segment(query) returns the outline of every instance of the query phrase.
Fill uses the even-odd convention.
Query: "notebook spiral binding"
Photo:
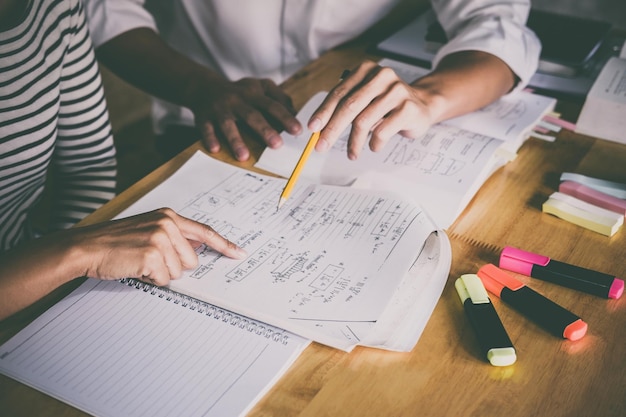
[[[124,278],[119,281],[131,287],[136,288],[157,296],[173,303],[213,318],[230,324],[257,334],[258,335],[286,345],[289,341],[289,334],[284,330],[217,307],[211,304],[197,299],[168,289],[163,287],[159,287],[133,278]]]

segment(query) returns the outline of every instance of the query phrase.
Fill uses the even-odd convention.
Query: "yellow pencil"
[[[320,135],[319,131],[312,133],[305,148],[298,161],[283,190],[280,196],[278,205],[277,210],[281,208],[283,204],[287,201],[291,193],[293,188],[299,177],[302,169],[308,159],[318,140]]]

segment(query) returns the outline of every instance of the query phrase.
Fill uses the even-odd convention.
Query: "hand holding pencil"
[[[362,95],[363,91],[368,89],[366,81],[372,72],[376,72],[380,67],[373,62],[362,64],[355,72],[345,69],[341,75],[338,84],[333,88],[334,94],[329,93],[322,104],[313,115],[309,123],[309,129],[313,132],[307,144],[281,194],[277,209],[280,209],[289,197],[298,178],[311,153],[315,149],[322,151],[327,151],[338,138],[334,138],[329,141],[328,134],[320,140],[321,135],[327,124],[340,125],[354,122],[356,115],[350,113],[346,114],[343,103],[336,102],[338,97],[346,98],[353,95]],[[350,136],[348,158],[355,160],[359,152],[356,148],[360,149],[363,145],[361,140],[354,140],[354,128]],[[335,132],[344,131],[343,126],[339,129],[331,129]],[[370,99],[367,100],[366,108],[371,106]],[[321,120],[330,117],[325,123]],[[372,128],[367,130],[368,135]],[[347,79],[353,75],[352,80]],[[364,105],[360,103],[357,107]],[[370,146],[375,151],[375,147]]]
[[[308,142],[285,186],[281,194],[277,208],[278,211],[289,197],[295,184],[297,181],[303,168],[307,161],[311,153],[316,146],[320,135],[320,130],[314,130],[310,137]],[[350,74],[350,70],[345,69],[340,77],[340,82]]]

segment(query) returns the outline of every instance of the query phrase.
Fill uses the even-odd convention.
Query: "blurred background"
[[[113,129],[118,150],[119,169],[120,173],[119,184],[119,191],[123,190],[144,176],[162,163],[154,148],[150,119],[150,100],[148,96],[118,79],[105,68],[101,70]],[[626,33],[626,0],[532,0],[532,6],[539,10],[573,16],[606,21],[612,24],[615,29]]]

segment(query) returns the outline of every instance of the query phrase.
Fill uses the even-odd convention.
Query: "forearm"
[[[212,81],[223,82],[223,78],[218,74],[186,57],[167,45],[159,35],[150,28],[138,28],[123,33],[100,46],[96,50],[96,55],[101,62],[122,79],[154,96],[185,107],[193,108],[198,98],[196,93]]]
[[[75,278],[84,276],[108,280],[129,277],[137,278],[160,286],[168,284],[170,280],[180,277],[183,271],[197,266],[198,258],[190,241],[202,243],[229,257],[242,260],[246,255],[245,251],[223,237],[210,227],[178,215],[172,209],[161,209],[139,215],[83,227],[77,227],[42,237],[3,254],[0,259],[0,320],[18,311],[41,298],[61,285]]]
[[[517,81],[515,75],[503,61],[493,55],[477,51],[464,51],[449,55],[442,59],[436,69],[429,74],[412,84],[420,98],[428,106],[432,123],[436,123],[479,109],[492,102],[513,89]]]
[[[57,288],[77,277],[83,276],[79,262],[81,258],[66,237],[67,231],[65,231],[35,240],[20,247],[0,255],[0,320],[8,317],[40,299]]]

